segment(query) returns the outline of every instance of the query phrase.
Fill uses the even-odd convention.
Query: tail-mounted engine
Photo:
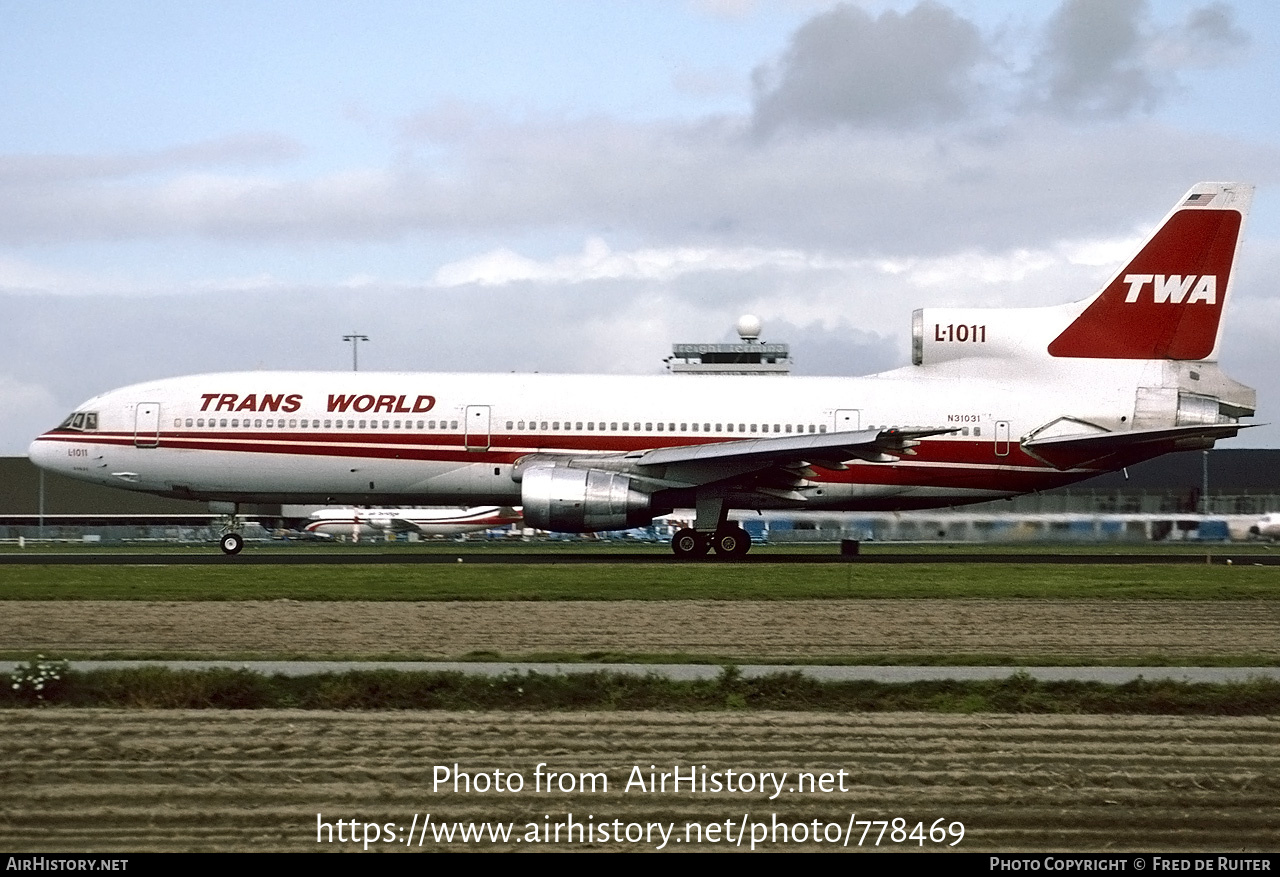
[[[539,529],[562,532],[588,532],[622,529],[650,524],[653,516],[650,496],[632,487],[630,476],[594,469],[579,469],[560,466],[534,466],[523,472],[521,489],[523,512],[526,525]]]

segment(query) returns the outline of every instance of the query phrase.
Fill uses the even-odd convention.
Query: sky
[[[1280,292],[1269,281],[1280,267],[1280,9],[1270,1],[1125,0],[870,2],[732,0],[377,2],[24,2],[0,3],[0,443],[0,454],[16,454],[91,394],[152,378],[225,370],[350,368],[349,334],[361,333],[360,369],[660,373],[672,343],[731,340],[738,315],[758,314],[767,340],[789,342],[798,374],[860,375],[908,364],[911,310],[920,306],[1034,306],[1089,297],[1190,186],[1201,180],[1240,180],[1258,186],[1227,317],[1221,362],[1229,374],[1259,391],[1259,422],[1229,447],[1280,447]]]

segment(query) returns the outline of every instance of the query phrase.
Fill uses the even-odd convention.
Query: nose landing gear
[[[221,536],[219,542],[220,548],[224,554],[232,556],[240,553],[244,545],[244,538],[239,532],[227,532]]]
[[[243,525],[238,516],[239,508],[239,503],[215,502],[210,502],[210,509],[216,513],[227,515],[219,540],[219,546],[224,555],[233,556],[239,554],[243,549],[245,541],[241,532]]]

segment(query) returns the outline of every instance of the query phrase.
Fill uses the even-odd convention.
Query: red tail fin
[[[1047,348],[1056,357],[1196,360],[1207,359],[1215,353],[1241,229],[1252,195],[1252,187],[1236,184],[1202,183],[1193,188],[1145,243],[1134,258],[1098,293],[1085,309]]]

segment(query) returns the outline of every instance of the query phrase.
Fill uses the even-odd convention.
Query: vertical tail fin
[[[1235,183],[1200,183],[1190,190],[1133,257],[1087,305],[1081,314],[1047,346],[1051,356],[1085,358],[1203,360],[1216,358],[1221,329],[1221,318],[1229,293],[1233,265],[1254,187]]]

